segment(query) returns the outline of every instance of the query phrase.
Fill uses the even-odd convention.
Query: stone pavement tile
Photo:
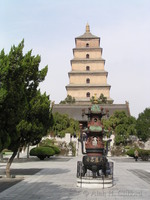
[[[0,193],[0,200],[13,200],[11,199],[20,200],[56,200],[110,200],[108,199],[115,200],[150,200],[150,185],[145,181],[141,179],[130,171],[130,169],[142,169],[146,171],[150,168],[150,163],[142,163],[140,164],[121,161],[115,162],[114,166],[115,170],[114,175],[114,185],[112,188],[104,189],[85,189],[76,187],[76,172],[77,160],[81,160],[81,157],[77,157],[64,162],[46,161],[28,163],[21,163],[21,166],[16,162],[13,166],[15,169],[20,167],[25,168],[44,168],[34,175],[26,178],[23,181]]]
[[[11,187],[16,184],[23,180],[22,178],[15,178],[11,179],[5,178],[0,178],[0,193],[10,187]]]

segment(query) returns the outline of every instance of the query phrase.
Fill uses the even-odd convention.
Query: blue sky
[[[111,86],[110,96],[114,99],[114,103],[124,104],[128,100],[130,108],[131,115],[137,117],[139,113],[144,111],[145,108],[150,107],[150,66],[149,62],[150,54],[150,0],[62,0],[0,0],[0,50],[4,48],[7,54],[13,44],[18,45],[24,37],[25,43],[25,52],[33,48],[33,55],[37,54],[41,55],[41,68],[48,64],[49,69],[46,79],[40,86],[42,91],[50,95],[50,99],[58,103],[66,97],[66,91],[65,87],[69,82],[68,73],[71,69],[70,61],[73,57],[72,49],[75,47],[75,37],[82,35],[85,31],[85,27],[88,21],[91,29],[91,33],[101,38],[101,43],[100,45],[103,49],[103,57],[106,61],[104,70],[108,71],[108,82]]]

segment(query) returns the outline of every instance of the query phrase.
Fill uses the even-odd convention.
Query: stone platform
[[[107,188],[109,188],[113,186],[113,179],[111,178],[95,178],[83,177],[81,178],[77,178],[77,187],[84,188],[92,188],[90,189],[98,188],[102,189]]]

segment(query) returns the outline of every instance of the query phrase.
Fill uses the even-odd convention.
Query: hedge
[[[150,150],[139,149],[139,155],[143,161],[148,161],[148,160],[150,157]]]
[[[54,146],[54,140],[48,139],[48,138],[44,140],[39,143],[39,146],[42,147],[48,147],[52,148],[55,152],[55,154],[59,154],[60,152],[59,146],[58,148],[55,144]]]
[[[139,156],[139,158],[140,156],[143,161],[147,161],[150,157],[150,150],[141,149],[137,148],[132,148],[130,149],[125,153],[129,156],[132,157],[134,157],[134,151],[137,150],[138,150]]]
[[[139,153],[139,149],[137,149],[138,148],[135,149],[136,148],[134,148],[129,149],[126,153],[128,156],[133,157],[134,157],[134,152],[136,149],[138,150]]]
[[[55,154],[59,154],[60,153],[60,149],[56,146],[50,146],[55,152]]]
[[[36,156],[41,160],[43,160],[47,157],[53,156],[55,153],[54,149],[50,147],[36,147],[30,150],[30,155],[32,156]]]

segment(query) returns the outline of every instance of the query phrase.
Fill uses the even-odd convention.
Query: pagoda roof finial
[[[88,23],[87,22],[86,28],[86,32],[90,32],[90,27]]]
[[[83,39],[81,38],[86,39],[100,39],[100,38],[92,34],[91,35],[90,28],[90,27],[88,23],[86,25],[85,33],[82,35],[78,37],[75,38],[78,39]]]

